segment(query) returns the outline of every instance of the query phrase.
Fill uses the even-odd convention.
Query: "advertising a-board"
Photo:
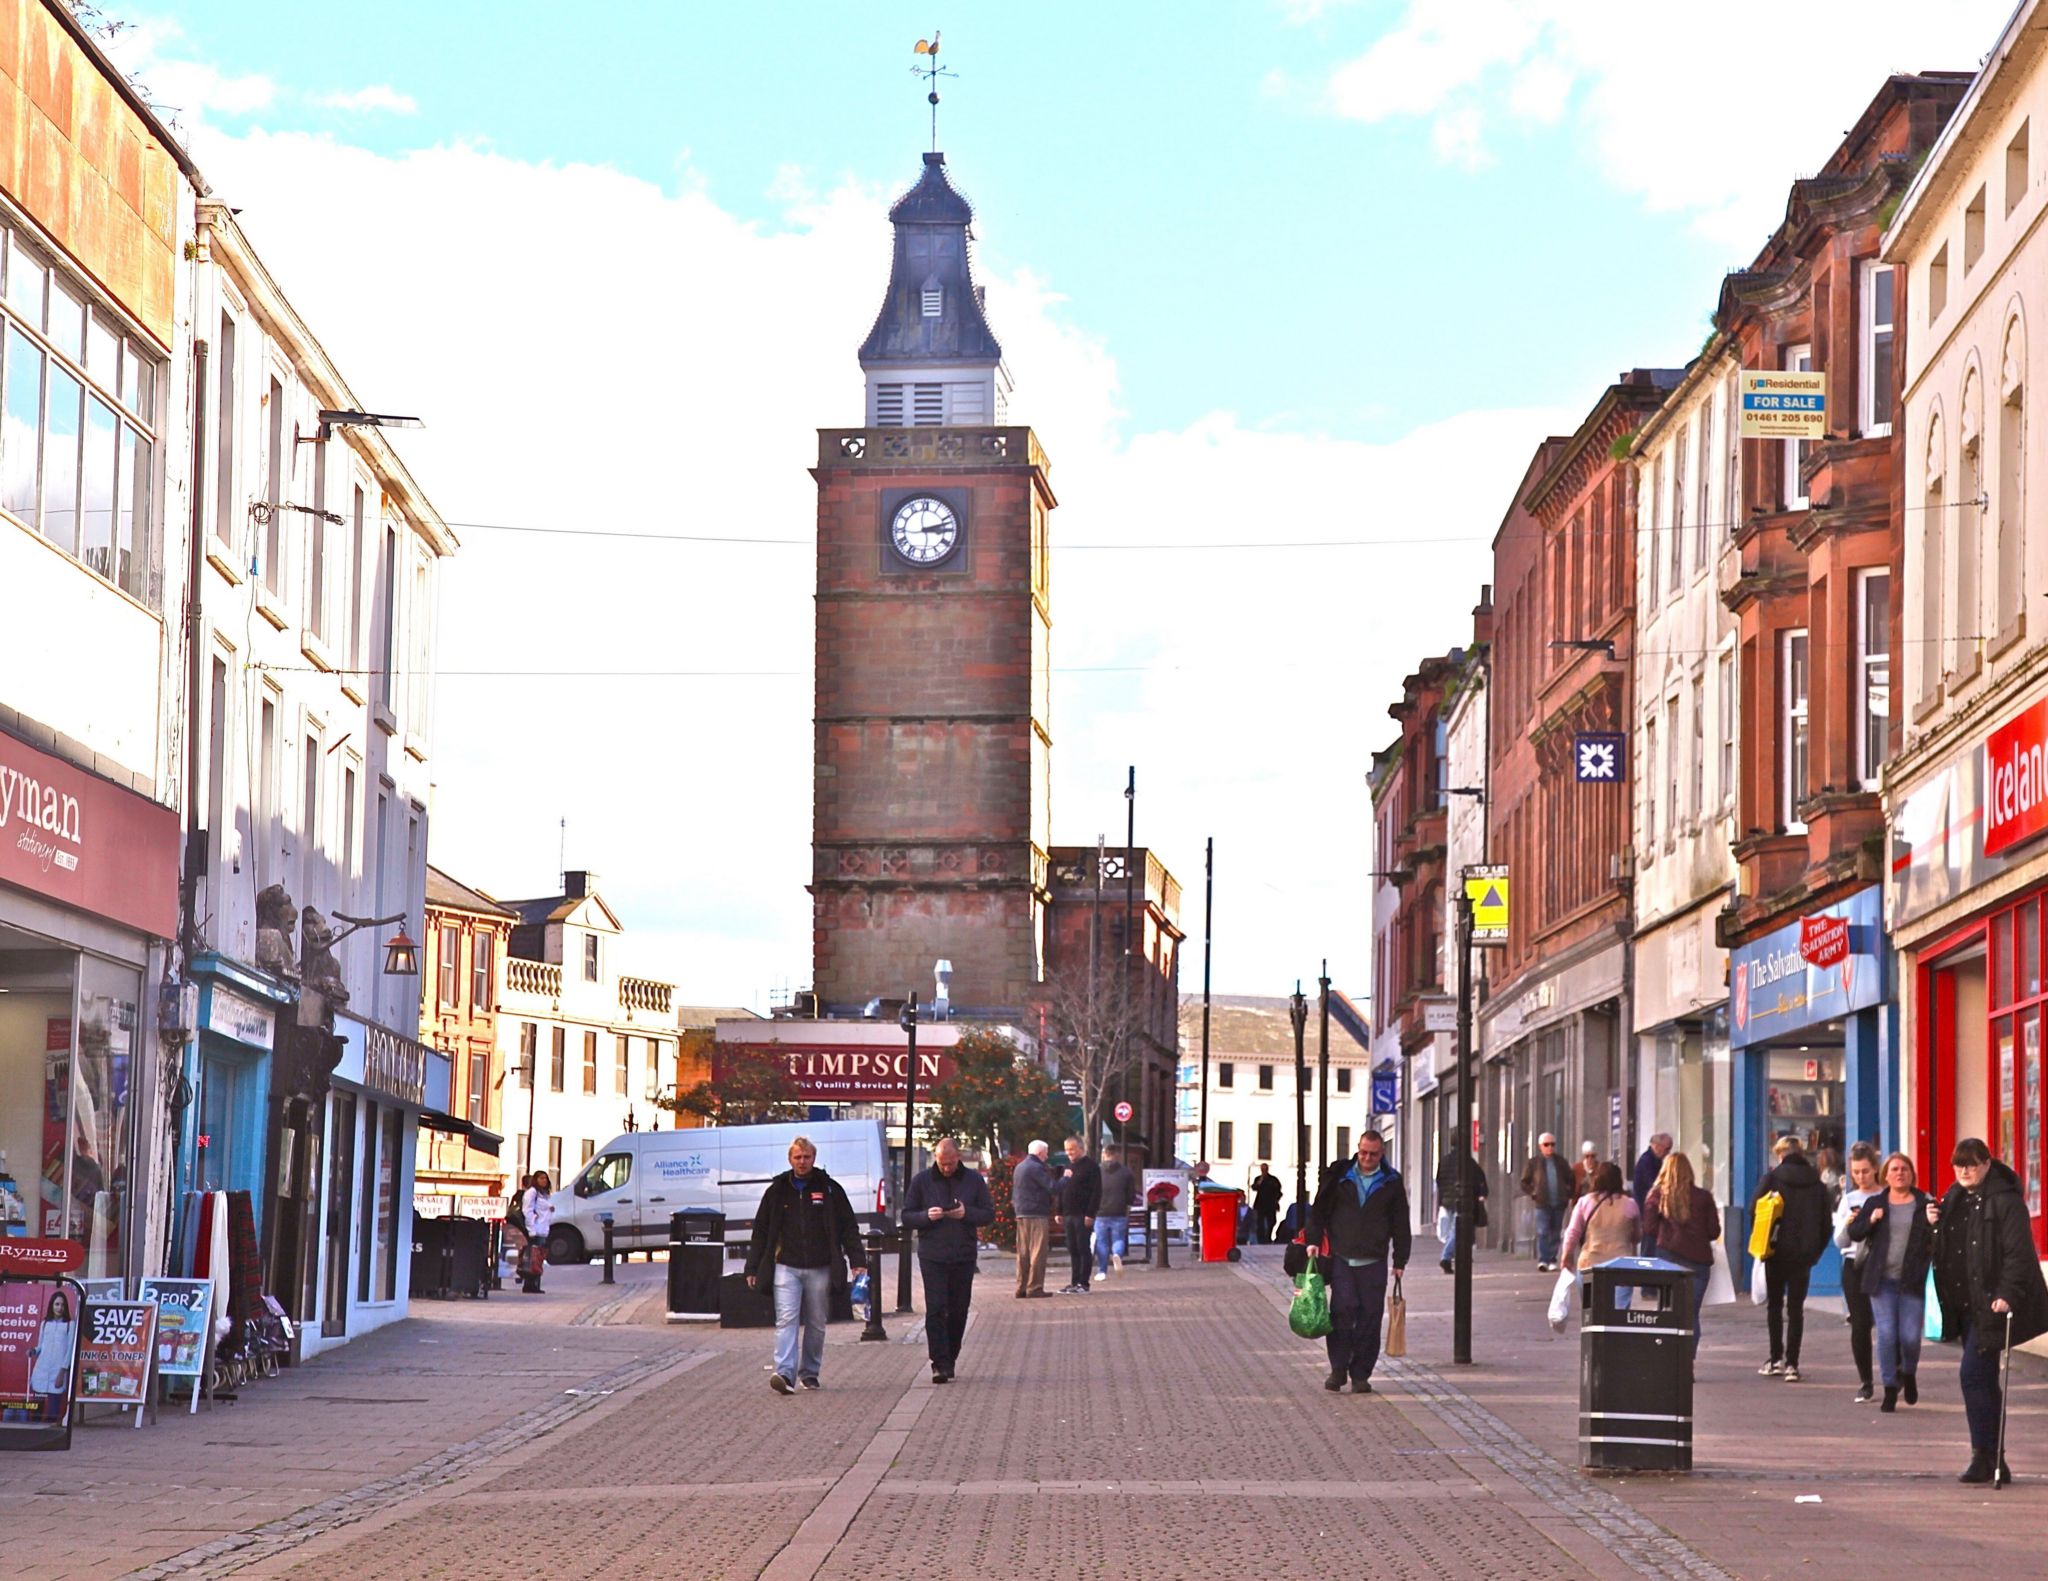
[[[192,1379],[191,1409],[196,1411],[199,1396],[204,1392],[205,1373],[209,1357],[214,1286],[210,1280],[155,1277],[142,1280],[138,1299],[157,1306],[156,1361],[159,1377]]]
[[[70,1284],[28,1279],[0,1279],[0,1429],[11,1426],[62,1427],[68,1424],[78,1333],[79,1292]]]
[[[87,1300],[79,1358],[78,1402],[132,1406],[145,1401],[155,1339],[158,1308],[153,1302]]]

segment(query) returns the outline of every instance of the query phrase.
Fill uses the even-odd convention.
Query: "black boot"
[[[1914,1373],[1908,1372],[1901,1374],[1901,1381],[1904,1403],[1910,1406],[1917,1404],[1918,1398],[1917,1380]]]
[[[1887,1385],[1884,1389],[1882,1401],[1879,1408],[1881,1412],[1892,1413],[1896,1411],[1899,1390],[1897,1386]]]
[[[2008,1486],[2014,1481],[2013,1476],[2008,1465],[2002,1457],[1998,1460],[1997,1481],[1999,1485]]]
[[[1956,1479],[1962,1484],[1985,1484],[1992,1482],[1993,1472],[1993,1455],[1989,1452],[1973,1450],[1971,1463]]]

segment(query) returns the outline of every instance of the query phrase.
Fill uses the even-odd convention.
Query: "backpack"
[[[522,1201],[522,1194],[515,1194],[508,1201],[502,1221],[507,1227],[525,1232],[526,1224]]]

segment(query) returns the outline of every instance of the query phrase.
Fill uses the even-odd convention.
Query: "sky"
[[[1536,443],[1572,427],[1621,368],[1683,365],[1703,342],[1722,273],[1747,263],[1782,218],[1788,182],[1819,167],[1890,71],[1975,69],[2007,17],[2009,0],[1623,4],[1602,0],[1240,0],[939,12],[895,4],[399,4],[365,0],[343,9],[200,0],[174,11],[117,7],[116,59],[147,89],[368,407],[424,417],[398,448],[463,543],[443,577],[430,858],[465,882],[504,897],[552,892],[562,865],[596,870],[640,970],[677,983],[686,1002],[756,1006],[808,984],[814,430],[861,421],[858,349],[887,283],[889,202],[915,180],[931,129],[912,45],[942,29],[939,143],[976,212],[977,266],[1017,393],[1053,464],[1054,841],[1121,839],[1126,766],[1137,770],[1137,833],[1183,881],[1184,990],[1200,987],[1204,840],[1215,839],[1214,981],[1218,992],[1284,994],[1319,971],[1370,999],[1370,756],[1397,734],[1386,710],[1419,660],[1467,641],[1494,531]]]

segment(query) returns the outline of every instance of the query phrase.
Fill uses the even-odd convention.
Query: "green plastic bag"
[[[1290,1305],[1289,1326],[1296,1335],[1305,1339],[1317,1339],[1328,1335],[1333,1328],[1325,1278],[1312,1265],[1295,1279],[1296,1292]]]

